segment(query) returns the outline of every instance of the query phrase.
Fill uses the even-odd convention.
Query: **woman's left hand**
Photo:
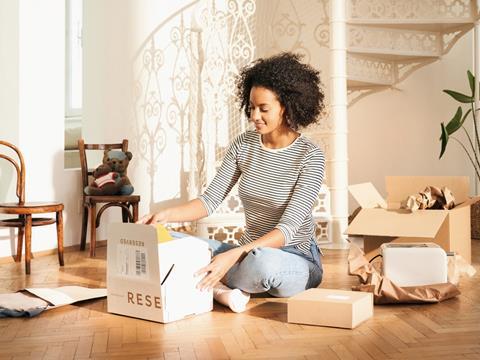
[[[199,275],[206,274],[204,278],[198,283],[197,288],[201,290],[209,290],[213,288],[216,283],[220,281],[232,266],[239,260],[243,253],[240,248],[235,248],[230,250],[223,253],[217,255],[213,257],[209,265],[199,270],[196,274],[197,276]]]

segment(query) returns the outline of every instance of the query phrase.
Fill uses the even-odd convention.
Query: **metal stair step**
[[[443,52],[443,35],[439,32],[411,30],[387,27],[380,27],[360,25],[348,25],[347,37],[348,51],[353,53],[368,54],[374,54],[383,58],[393,58],[397,57],[401,58],[410,57],[434,57],[441,56]]]
[[[371,85],[392,85],[395,80],[395,73],[394,75],[395,66],[394,62],[390,60],[386,60],[379,58],[354,54],[347,54],[347,79],[348,81],[347,86],[351,87],[355,86],[356,87]]]

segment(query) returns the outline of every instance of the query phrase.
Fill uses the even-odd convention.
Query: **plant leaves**
[[[468,109],[468,110],[464,115],[460,123],[460,127],[464,125],[463,124],[465,121],[468,115],[471,111],[471,109]]]
[[[468,78],[470,87],[472,94],[472,99],[475,95],[475,77],[468,69],[467,74]]]
[[[440,160],[445,152],[449,137],[447,131],[443,122],[441,124],[441,132],[442,130],[441,139],[441,152],[439,158]]]
[[[472,103],[474,102],[474,98],[472,96],[468,96],[464,94],[451,90],[446,90],[445,88],[444,92],[451,96],[456,100],[462,103]]]
[[[462,119],[462,108],[458,107],[457,111],[453,117],[445,127],[448,135],[452,135],[455,132],[462,127],[468,115],[471,111],[471,109],[468,109],[466,113],[464,114]],[[440,135],[439,140],[441,140],[441,136]]]
[[[459,106],[454,116],[453,117],[446,126],[445,128],[447,132],[448,136],[452,134],[460,128],[462,123],[461,121],[462,117],[462,108]]]

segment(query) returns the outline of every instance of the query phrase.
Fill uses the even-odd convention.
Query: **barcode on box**
[[[145,252],[140,250],[136,250],[135,252],[136,260],[136,275],[139,276],[146,275],[146,254]]]
[[[117,271],[118,275],[136,278],[148,278],[147,254],[147,250],[143,247],[130,246],[122,245],[117,246]]]

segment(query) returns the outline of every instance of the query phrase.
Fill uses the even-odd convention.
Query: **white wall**
[[[84,0],[83,48],[84,56],[84,78],[82,119],[83,123],[83,136],[87,143],[100,143],[119,142],[126,133],[126,125],[130,116],[130,110],[131,72],[129,64],[130,57],[129,48],[131,30],[129,24],[129,1],[120,2],[111,0],[104,1]]]
[[[441,91],[445,89],[452,89],[467,93],[470,92],[466,73],[468,69],[472,70],[472,31],[458,41],[448,54],[438,61],[416,71],[398,86],[398,90],[388,90],[365,97],[349,108],[348,116],[349,120],[349,184],[371,181],[384,196],[385,194],[384,176],[389,175],[447,175],[470,176],[473,194],[474,172],[461,148],[451,140],[448,145],[447,150],[443,158],[439,161],[440,145],[440,122],[448,123],[459,104]],[[350,197],[350,211],[357,206],[356,202]]]
[[[18,143],[18,46],[18,5],[17,1],[0,1],[0,82],[3,86],[0,86],[0,139],[13,143]],[[13,167],[5,161],[0,161],[0,202],[15,200]],[[5,149],[3,146],[0,151]]]
[[[0,1],[0,82],[3,86],[0,86],[0,139],[13,143],[18,143],[18,54],[18,3],[15,1]],[[6,161],[0,160],[0,202],[6,202],[15,201],[15,175],[13,166]],[[0,257],[4,248],[9,254],[12,247],[12,231],[5,229],[0,229]],[[6,148],[1,145],[0,151],[5,154]],[[8,153],[9,157],[14,154]]]
[[[64,171],[63,166],[64,116],[65,10],[63,1],[51,0],[38,1],[34,0],[5,0],[0,3],[0,34],[4,34],[3,29],[8,26],[7,39],[0,38],[0,58],[2,79],[7,72],[8,90],[2,87],[0,112],[2,118],[1,137],[14,143],[22,150],[26,164],[26,201],[62,201],[65,205],[64,217],[65,223],[65,247],[78,242],[79,227],[78,210],[79,173],[74,171]],[[55,248],[57,243],[55,225],[34,228],[32,234],[32,250],[36,251]],[[14,252],[14,232],[3,227],[0,231],[0,257],[8,256]],[[14,190],[11,185],[5,198],[14,200]],[[4,121],[5,117],[9,119],[8,126]]]

